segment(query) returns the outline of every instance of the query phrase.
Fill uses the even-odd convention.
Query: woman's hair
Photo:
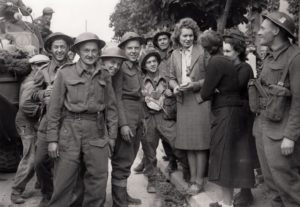
[[[230,44],[233,49],[238,53],[240,54],[238,56],[240,60],[241,61],[243,62],[246,61],[247,57],[246,56],[246,45],[245,41],[240,40],[232,37],[225,37],[224,40],[224,42]]]
[[[223,45],[223,39],[221,34],[217,32],[210,29],[205,31],[204,31],[202,35],[200,37],[200,42],[202,46],[205,50],[207,50],[210,55],[214,55],[220,52],[221,49]]]
[[[174,31],[172,35],[172,40],[175,47],[180,47],[180,42],[179,37],[180,39],[181,30],[184,28],[190,29],[193,31],[194,39],[194,43],[195,45],[198,41],[198,39],[200,32],[200,30],[196,22],[191,18],[182,18],[175,26]]]

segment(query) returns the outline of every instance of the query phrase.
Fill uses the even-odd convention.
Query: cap
[[[46,63],[50,61],[49,57],[46,56],[41,54],[37,54],[39,55],[36,55],[29,59],[28,61],[30,64],[43,63],[43,62]]]
[[[53,14],[54,12],[54,10],[50,7],[45,7],[43,10],[43,14]]]

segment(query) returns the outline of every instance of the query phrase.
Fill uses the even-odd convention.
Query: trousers
[[[74,193],[74,189],[78,182],[80,168],[81,170],[84,165],[83,186],[84,184],[83,207],[95,207],[93,206],[104,207],[106,196],[106,190],[108,175],[108,164],[109,150],[108,141],[105,137],[104,127],[99,128],[99,126],[95,120],[86,120],[78,118],[79,119],[63,119],[59,135],[58,148],[59,146],[59,158],[56,159],[54,163],[54,189],[52,197],[49,204],[49,207],[56,207],[69,206],[72,200]]]
[[[271,202],[271,206],[276,207],[296,207],[300,206],[300,175],[299,171],[300,167],[300,143],[298,140],[295,144],[295,148],[293,154],[289,156],[283,156],[281,153],[281,146],[282,140],[277,140],[271,139],[268,135],[269,131],[267,125],[269,121],[261,115],[256,117],[253,128],[253,133],[256,139],[256,143],[257,151],[261,167],[265,182],[267,186],[271,191],[274,196]]]

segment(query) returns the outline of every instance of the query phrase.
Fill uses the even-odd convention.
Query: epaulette
[[[59,69],[63,69],[69,66],[75,65],[77,63],[69,62],[71,63],[66,63],[62,65]]]

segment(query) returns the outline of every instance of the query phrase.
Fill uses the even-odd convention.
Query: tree
[[[300,15],[300,1],[298,0],[287,0],[287,1],[289,4],[288,9],[289,13],[293,14],[294,16],[295,22],[297,26],[298,30],[298,42],[300,45],[300,23],[299,19]]]
[[[110,17],[110,26],[114,28],[115,34],[117,36],[122,35],[125,31],[132,30],[142,33],[149,31],[149,28],[153,28],[158,27],[164,24],[172,25],[180,19],[186,17],[191,17],[197,22],[201,30],[210,28],[222,30],[226,27],[231,27],[247,21],[245,15],[248,11],[248,7],[254,4],[260,5],[257,7],[264,10],[267,6],[269,0],[189,0],[120,0],[114,12]]]

